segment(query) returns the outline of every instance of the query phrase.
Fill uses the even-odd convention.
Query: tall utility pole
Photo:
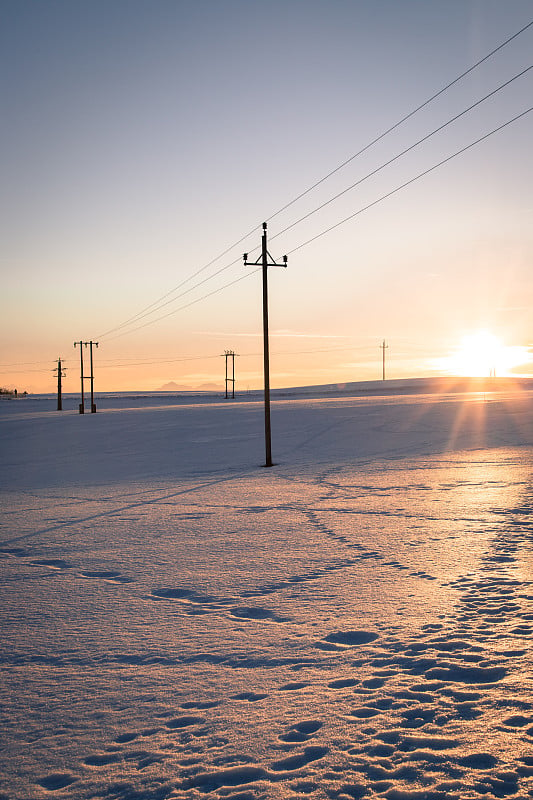
[[[81,340],[74,343],[75,348],[78,344],[80,348],[80,365],[81,387],[81,401],[79,405],[79,413],[83,415],[85,411],[84,396],[84,380],[88,377],[90,381],[91,401],[91,413],[96,413],[96,406],[94,402],[94,383],[93,360],[93,345],[98,347],[98,342],[84,342]],[[83,355],[83,348],[88,346],[90,347],[90,376],[84,376]]]
[[[85,410],[84,401],[84,379],[83,356],[83,344],[84,344],[81,340],[78,342],[74,342],[74,349],[78,344],[80,348],[80,365],[81,387],[81,401],[79,405],[79,413],[83,415]]]
[[[98,342],[89,341],[90,355],[90,374],[91,408],[91,413],[96,413],[96,405],[94,402],[94,383],[93,360],[93,345],[98,346]]]
[[[244,262],[245,266],[262,266],[263,302],[263,321],[264,369],[264,404],[265,426],[265,445],[266,459],[265,466],[269,467],[273,466],[271,448],[270,398],[269,353],[268,324],[268,289],[267,274],[269,266],[287,267],[287,255],[283,256],[283,264],[277,264],[267,250],[267,223],[263,222],[262,247],[261,257],[255,262],[248,262],[248,253],[244,253]]]
[[[57,367],[53,371],[57,373],[57,410],[60,411],[62,410],[62,378],[65,377],[65,373],[62,367],[61,359],[59,357]]]
[[[387,346],[385,341],[384,339],[380,347],[382,350],[382,380],[385,381],[385,350],[388,349],[388,344]]]
[[[235,395],[235,352],[230,350],[225,350],[224,354],[225,358],[225,399],[228,399],[228,383],[232,383],[232,399],[234,399]],[[228,358],[231,358],[232,362],[232,376],[230,379],[228,376]]]

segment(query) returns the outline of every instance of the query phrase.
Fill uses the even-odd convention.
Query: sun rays
[[[450,356],[440,359],[438,367],[451,374],[464,377],[505,377],[513,374],[514,368],[528,363],[530,359],[527,346],[507,345],[497,336],[486,330],[480,330],[463,338],[460,344]]]

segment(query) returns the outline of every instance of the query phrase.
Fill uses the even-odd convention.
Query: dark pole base
[[[93,403],[91,406],[91,413],[96,413],[96,404]]]
[[[84,406],[81,404],[79,404],[79,412],[80,414],[84,414]]]

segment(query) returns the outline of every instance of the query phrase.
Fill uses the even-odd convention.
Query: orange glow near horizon
[[[455,375],[467,377],[485,377],[494,376],[503,377],[511,375],[514,368],[529,361],[528,349],[523,346],[512,346],[506,345],[496,336],[490,332],[483,330],[464,337],[457,351],[451,356],[442,360],[441,365],[446,371]]]

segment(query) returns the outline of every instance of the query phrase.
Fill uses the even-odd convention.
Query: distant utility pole
[[[388,349],[388,345],[386,343],[384,339],[380,347],[382,350],[382,380],[385,381],[385,350]]]
[[[88,377],[90,380],[91,404],[91,413],[96,413],[96,406],[94,402],[94,382],[93,359],[93,345],[98,347],[98,342],[88,341],[90,342],[84,342],[81,340],[74,343],[75,348],[78,344],[80,348],[80,365],[81,387],[81,401],[79,405],[79,413],[83,415],[85,411],[84,398],[84,380]],[[83,355],[83,347],[87,347],[88,345],[90,349],[90,376],[84,376]]]
[[[66,376],[66,375],[62,366],[61,360],[59,357],[57,367],[53,371],[57,373],[57,410],[60,411],[62,410],[62,378]]]
[[[273,466],[271,448],[270,398],[269,355],[268,322],[268,289],[267,274],[269,266],[287,267],[287,255],[283,256],[283,264],[277,264],[267,250],[267,223],[263,222],[262,247],[261,257],[255,262],[248,262],[248,252],[243,255],[245,266],[262,266],[263,300],[263,327],[264,363],[264,404],[265,426],[265,443],[266,459],[265,466],[269,467]]]
[[[98,348],[98,342],[89,341],[90,355],[90,380],[91,402],[91,413],[96,413],[96,405],[94,402],[94,383],[93,360],[93,345]]]
[[[225,358],[225,398],[228,399],[228,383],[232,383],[232,399],[234,399],[235,395],[235,352],[230,350],[225,350],[224,354]],[[231,358],[232,364],[232,376],[230,379],[228,376],[228,358]]]
[[[79,413],[83,415],[85,410],[84,403],[84,379],[83,356],[83,343],[81,340],[78,342],[74,342],[74,349],[79,343],[80,351],[80,365],[81,387],[81,401],[79,405]]]

